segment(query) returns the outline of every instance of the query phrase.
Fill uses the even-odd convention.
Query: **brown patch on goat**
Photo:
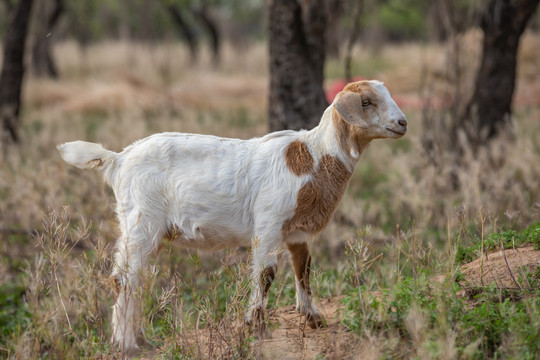
[[[120,293],[121,286],[121,282],[116,275],[111,275],[109,278],[112,283],[113,295],[114,301],[116,301],[117,300]]]
[[[184,233],[175,225],[172,225],[172,226],[168,228],[166,234],[165,232],[164,238],[170,241],[172,241],[176,239],[181,235]]]
[[[376,90],[374,90],[373,86],[367,81],[357,81],[359,82],[355,82],[347,84],[342,91],[359,93],[365,96],[367,100],[374,100],[377,98],[377,94]]]
[[[323,230],[330,220],[337,206],[343,195],[352,174],[341,160],[329,155],[324,155],[321,159],[316,171],[313,174],[312,180],[304,185],[299,191],[297,198],[297,206],[294,214],[292,218],[284,222],[282,229],[284,235],[300,230],[310,234],[316,234]]]
[[[285,155],[286,163],[288,167],[295,175],[299,176],[309,174],[313,171],[314,164],[314,160],[309,151],[307,145],[299,140],[295,140],[288,145]]]
[[[311,256],[308,247],[306,243],[301,243],[297,244],[286,244],[291,254],[291,258],[297,279],[298,279],[300,287],[309,295],[311,295],[311,291],[309,279],[310,274]]]
[[[369,139],[367,139],[363,133],[363,129],[361,129],[351,124],[344,120],[336,109],[333,109],[332,114],[332,119],[336,133],[336,136],[341,149],[345,154],[349,155],[352,148],[354,147],[360,153],[366,148],[369,143]]]
[[[340,115],[336,109],[333,109],[332,114],[332,119],[336,133],[337,138],[341,149],[345,154],[349,154],[352,144],[358,145],[360,137],[360,131],[355,127],[344,120]]]
[[[361,102],[368,101],[372,105],[364,109],[360,106],[362,112],[367,111],[372,111],[380,105],[379,95],[372,85],[372,84],[366,81],[356,82],[347,84],[341,92],[352,92],[360,94]]]
[[[262,271],[260,279],[261,283],[263,287],[263,296],[266,296],[270,288],[273,281],[274,281],[277,270],[277,265],[272,265],[274,266],[267,267]]]

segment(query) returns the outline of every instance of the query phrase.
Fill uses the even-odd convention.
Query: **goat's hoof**
[[[319,328],[326,327],[326,322],[323,316],[319,314],[307,314],[306,317],[307,323],[310,328],[315,329]]]
[[[256,337],[259,339],[263,339],[267,337],[267,326],[264,314],[264,310],[260,308],[256,308],[250,315],[245,317],[244,322],[245,324],[253,329]]]

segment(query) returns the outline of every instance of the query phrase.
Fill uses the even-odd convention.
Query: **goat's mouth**
[[[403,131],[400,131],[394,130],[390,128],[385,128],[386,130],[391,132],[397,135],[401,136],[405,135],[406,131],[407,130]]]

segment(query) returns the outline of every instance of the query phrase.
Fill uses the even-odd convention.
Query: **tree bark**
[[[483,54],[480,67],[476,76],[475,87],[471,100],[466,107],[464,118],[461,123],[475,121],[474,126],[466,126],[467,135],[474,145],[482,143],[487,139],[493,138],[509,120],[512,111],[511,106],[512,98],[515,86],[517,52],[520,38],[529,20],[537,7],[539,0],[490,0],[481,16],[480,25],[484,33],[483,44]]]
[[[39,29],[37,38],[35,40],[32,53],[32,58],[33,70],[37,76],[48,76],[54,78],[58,78],[58,72],[57,67],[51,53],[52,37],[51,35],[62,14],[64,11],[64,0],[55,0],[54,8],[48,17],[44,20]]]
[[[325,37],[326,55],[328,57],[338,59],[340,55],[340,49],[343,42],[342,39],[342,35],[340,32],[339,22],[345,10],[345,0],[326,0],[326,12],[327,16],[326,21],[326,33]]]
[[[325,53],[325,40],[326,17],[324,0],[315,0],[302,2],[287,0],[271,0],[269,6],[270,91],[269,100],[269,123],[271,131],[286,129],[310,129],[319,123],[322,113],[328,105],[323,88]]]
[[[0,117],[4,132],[15,142],[19,142],[18,127],[18,123],[21,101],[21,93],[24,70],[24,59],[25,41],[27,37],[30,16],[33,0],[19,0],[12,10],[6,31],[4,43],[3,63],[0,75]]]
[[[179,10],[177,6],[170,4],[165,5],[175,24],[180,33],[187,43],[190,51],[191,62],[194,63],[198,60],[198,40],[194,30],[192,28],[184,18],[181,11]]]

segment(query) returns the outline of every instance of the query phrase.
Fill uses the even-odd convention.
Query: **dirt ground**
[[[325,317],[329,326],[319,329],[312,329],[306,326],[304,317],[300,316],[293,305],[281,308],[270,316],[271,323],[276,323],[278,327],[270,330],[270,338],[257,341],[253,346],[263,359],[313,359],[317,358],[324,359],[347,359],[358,358],[356,351],[359,347],[359,338],[347,330],[344,326],[339,324],[339,315],[340,297],[319,301],[318,307]]]
[[[304,326],[303,319],[295,310],[293,305],[278,309],[271,316],[271,322],[277,324],[277,328],[271,329],[270,338],[256,342],[254,347],[259,347],[258,352],[263,359],[289,359],[293,360],[316,359],[362,359],[376,357],[377,350],[370,348],[370,343],[349,332],[344,326],[339,324],[339,311],[341,296],[330,299],[326,299],[318,304],[319,308],[325,316],[328,323],[326,328],[314,330]],[[526,271],[532,275],[540,264],[540,251],[530,246],[493,252],[482,259],[478,259],[462,266],[461,270],[465,278],[460,282],[463,287],[477,287],[486,286],[494,283],[499,288],[515,289],[527,286],[527,282],[522,280]]]
[[[347,330],[340,322],[339,313],[341,296],[328,299],[320,299],[316,304],[327,320],[327,328],[312,329],[305,325],[305,319],[296,312],[294,305],[269,310],[270,324],[265,338],[251,343],[249,352],[255,354],[257,359],[303,360],[312,359],[378,359],[377,351],[368,340],[360,338]],[[464,276],[460,283],[464,288],[479,288],[493,283],[500,288],[515,288],[528,285],[522,279],[525,272],[534,273],[540,264],[540,251],[529,246],[505,251],[496,251],[462,266],[461,271]],[[188,332],[178,336],[179,342],[176,346],[190,346],[193,350],[192,355],[198,354],[204,358],[234,358],[233,354],[223,348],[229,345],[227,339],[237,338],[233,333],[239,331],[238,324],[210,334],[207,328]],[[145,354],[142,358],[151,358],[157,354],[153,352]]]
[[[512,249],[507,249],[504,251],[496,251],[489,254],[462,266],[461,271],[464,276],[464,280],[459,282],[462,287],[481,287],[490,285],[494,282],[497,288],[516,289],[528,286],[525,278],[525,273],[534,274],[536,270],[540,265],[540,251],[534,250],[533,246]]]
[[[248,352],[255,355],[256,359],[304,360],[311,359],[357,359],[359,350],[362,344],[359,337],[348,331],[339,321],[340,296],[320,301],[317,305],[327,321],[327,326],[319,329],[312,329],[305,325],[305,318],[296,311],[294,305],[269,310],[269,326],[263,339],[253,341],[249,346]],[[237,358],[234,347],[238,346],[242,331],[247,334],[246,328],[238,322],[210,330],[207,328],[189,331],[178,336],[176,347],[184,347],[191,357],[208,359],[220,359]],[[139,358],[144,359],[150,359],[161,356],[172,344],[166,344],[161,349],[144,351]]]

